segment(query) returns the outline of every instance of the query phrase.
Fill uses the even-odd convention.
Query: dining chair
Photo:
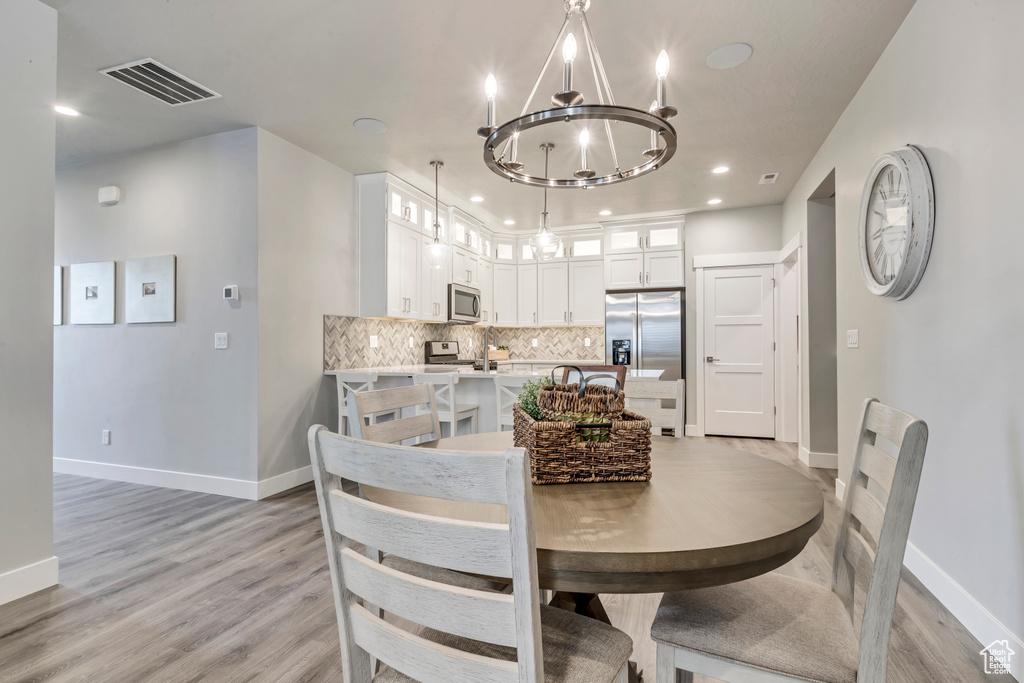
[[[657,644],[657,683],[690,683],[695,673],[734,683],[816,681],[831,683],[885,683],[891,625],[902,566],[928,438],[927,423],[909,414],[869,398],[864,404],[834,552],[831,588],[772,573],[736,584],[665,594],[650,631]],[[854,627],[858,611],[862,618],[859,639]],[[857,588],[865,591],[863,601],[854,600]],[[886,450],[899,450],[895,460]]]
[[[449,452],[366,442],[331,433],[318,424],[309,430],[309,449],[326,544],[341,646],[344,683],[445,683],[453,681],[486,681],[496,683],[625,683],[633,643],[627,635],[606,624],[569,611],[541,605],[537,593],[538,575],[529,464],[523,449],[512,448],[504,453]],[[467,503],[501,505],[507,509],[507,523],[481,523],[416,513],[360,498],[341,489],[342,479],[394,492]],[[510,594],[452,586],[406,573],[400,567],[374,563],[351,547],[358,543],[373,545],[393,556],[454,571],[510,579],[514,589]],[[365,605],[375,606],[400,619],[401,623],[386,622]],[[375,673],[374,659],[387,664]]]
[[[513,407],[516,402],[525,382],[529,381],[527,377],[497,375],[495,378],[498,431],[504,431],[504,427],[514,427]]]
[[[681,438],[684,432],[685,400],[685,382],[681,379],[674,382],[636,379],[627,379],[624,387],[627,408],[651,421],[653,428],[660,428],[663,435],[666,429],[672,429],[674,437]],[[664,400],[673,400],[676,408],[664,408]]]
[[[458,403],[455,388],[459,380],[459,373],[428,373],[426,374],[415,374],[413,378],[414,384],[425,385],[431,385],[435,393],[435,404],[440,424],[449,426],[448,435],[453,437],[458,435],[458,424],[467,418],[470,422],[470,433],[477,433],[479,406],[471,404]]]
[[[440,426],[437,413],[433,385],[426,384],[367,391],[357,391],[349,394],[349,424],[350,436],[369,441],[385,443],[395,443],[411,439],[428,440],[441,438]],[[395,419],[377,423],[374,417],[393,412]],[[404,408],[417,409],[417,414],[407,417],[402,417]]]
[[[619,383],[620,388],[625,386],[626,374],[628,366],[622,365],[586,365],[584,366],[579,366],[585,377],[594,374],[614,374]],[[576,374],[572,368],[564,367],[562,375],[562,384],[569,384],[570,374]]]

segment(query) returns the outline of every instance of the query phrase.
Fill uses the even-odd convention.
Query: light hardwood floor
[[[340,681],[340,651],[320,522],[313,484],[258,502],[55,474],[55,532],[62,584],[0,607],[0,681],[118,682],[153,681]],[[901,682],[1012,681],[1009,677],[986,676],[982,671],[978,642],[904,569],[892,637],[888,680]],[[826,496],[826,520],[803,553],[779,571],[827,585],[831,563],[831,544],[840,513],[834,494],[834,474],[802,467],[791,446],[763,440],[712,439],[783,462],[811,476]],[[660,596],[602,596],[613,622],[633,636],[636,660],[653,682],[655,651],[649,637],[650,624]]]

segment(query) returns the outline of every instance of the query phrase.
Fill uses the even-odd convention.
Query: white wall
[[[117,262],[116,325],[55,327],[54,457],[119,466],[105,475],[132,480],[133,467],[201,476],[168,479],[163,483],[201,490],[205,480],[217,491],[236,482],[256,480],[257,400],[257,134],[254,128],[215,135],[58,170],[56,200],[56,264],[112,260]],[[124,259],[164,254],[177,254],[177,322],[161,324],[124,324]],[[97,188],[112,184],[122,188],[122,202],[112,208],[97,205]],[[220,299],[222,286],[237,283],[241,300],[233,305]],[[214,332],[229,332],[229,350],[214,350]],[[101,429],[111,429],[112,444],[100,445]],[[84,472],[80,467],[57,461],[58,470]],[[104,476],[104,470],[91,470],[94,476]]]
[[[264,130],[259,130],[259,353],[259,480],[310,467],[306,432],[311,423],[332,424],[334,381],[324,378],[324,314],[358,315],[358,258],[353,175]]]
[[[761,206],[751,208],[716,210],[687,214],[685,228],[685,283],[687,294],[686,310],[685,355],[687,386],[686,422],[691,425],[696,424],[696,333],[697,329],[696,312],[696,281],[692,263],[695,256],[753,252],[776,251],[781,248],[782,206]]]
[[[985,645],[997,638],[1016,637],[1015,651],[1024,653],[1024,486],[1024,374],[1020,361],[1024,324],[1024,299],[1021,295],[1021,256],[1024,252],[1024,230],[1021,225],[1021,160],[1024,156],[1024,62],[1021,58],[1020,27],[1024,25],[1024,3],[1014,0],[968,3],[957,0],[919,0],[783,206],[785,236],[806,230],[807,198],[834,167],[836,176],[838,335],[843,340],[847,329],[860,329],[860,349],[839,349],[838,365],[840,477],[848,479],[856,420],[861,401],[870,395],[914,413],[929,423],[930,437],[907,556],[907,565]],[[915,294],[901,302],[876,298],[864,287],[858,263],[857,216],[865,177],[877,155],[909,143],[922,147],[936,183],[936,228],[929,266]]]
[[[35,0],[6,0],[0,4],[0,81],[5,89],[0,101],[0,294],[0,512],[0,604],[57,583],[56,559],[53,555],[52,504],[52,312],[53,276],[54,103],[56,84],[57,12]]]

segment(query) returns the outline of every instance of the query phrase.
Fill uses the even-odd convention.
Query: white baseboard
[[[845,483],[841,480],[837,478],[835,486],[836,496],[841,503],[844,499],[845,490],[846,486]]]
[[[258,499],[258,482],[190,473],[137,467],[124,465],[59,458],[54,458],[54,472],[154,486],[221,495],[252,500]]]
[[[1014,634],[974,598],[913,544],[908,542],[904,564],[921,582],[968,630],[985,647],[997,640],[1009,640],[1011,649],[1015,649],[1018,654],[1024,652],[1024,642],[1019,634]],[[1011,662],[1011,674],[1021,681],[1024,670],[1024,659],[1014,656]]]
[[[55,556],[0,574],[0,605],[13,601],[49,587],[57,585],[58,581],[58,558]]]
[[[277,494],[303,484],[313,481],[313,476],[311,466],[307,466],[278,475],[267,479],[261,480],[257,483],[257,499],[263,499]]]
[[[799,459],[806,465],[813,468],[838,469],[838,454],[834,453],[821,453],[811,452],[803,446],[799,446]]]
[[[697,425],[693,424],[686,424],[684,428],[684,432],[685,436],[691,436],[695,437],[699,435],[698,434]]]

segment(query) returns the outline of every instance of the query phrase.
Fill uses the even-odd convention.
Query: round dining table
[[[611,623],[597,594],[656,593],[727,584],[767,573],[796,557],[823,523],[824,497],[816,484],[796,470],[764,457],[700,440],[652,436],[651,481],[533,485],[532,491],[540,588],[555,591],[551,604]],[[417,513],[482,522],[507,523],[505,506],[457,502],[406,494],[364,486],[363,493],[372,501]],[[502,452],[514,446],[512,431],[466,435],[427,442],[420,446],[458,452]],[[640,680],[631,662],[630,681]]]

